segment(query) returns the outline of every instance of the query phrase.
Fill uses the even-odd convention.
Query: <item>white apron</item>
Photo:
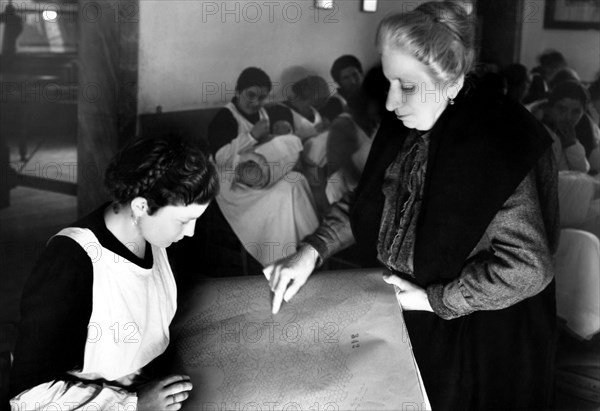
[[[106,380],[105,384],[67,381],[50,381],[34,387],[21,393],[11,400],[11,409],[43,409],[52,406],[58,409],[83,409],[91,404],[98,409],[135,408],[136,396],[122,388],[131,385],[143,367],[164,352],[169,343],[169,326],[176,312],[177,291],[175,281],[164,248],[152,246],[153,268],[144,269],[103,247],[90,229],[72,227],[61,230],[58,234],[74,239],[86,252],[93,264],[93,301],[84,353],[83,370],[71,370],[71,374],[83,380]]]
[[[272,262],[295,252],[297,243],[317,228],[318,222],[309,185],[304,176],[296,171],[289,171],[278,181],[264,189],[256,189],[233,183],[235,165],[239,164],[240,154],[239,152],[224,160],[224,164],[218,164],[221,188],[216,200],[224,216],[247,251],[264,266]],[[229,109],[238,123],[238,138],[249,133],[253,126],[237,109],[232,102],[224,106]],[[259,114],[261,119],[269,117],[262,108]]]
[[[321,133],[317,129],[323,122],[322,118],[319,112],[314,108],[314,107],[310,107],[314,114],[314,121],[311,121],[297,112],[295,110],[291,109],[293,117],[294,127],[294,134],[298,136],[302,141],[315,136]]]

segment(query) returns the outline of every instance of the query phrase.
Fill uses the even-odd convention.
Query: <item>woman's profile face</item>
[[[252,86],[245,89],[240,92],[236,93],[237,97],[237,103],[238,107],[244,114],[248,115],[252,115],[257,113],[263,105],[269,93],[269,89],[265,87]]]
[[[457,95],[460,88],[456,83],[444,83],[433,79],[426,67],[409,53],[401,49],[388,45],[384,45],[382,53],[382,63],[384,74],[390,83],[386,106],[387,110],[394,112],[399,120],[408,128],[426,131],[431,129],[447,105],[449,96],[453,98]]]
[[[140,217],[138,225],[142,235],[146,241],[156,246],[165,248],[187,236],[190,237],[194,234],[196,220],[202,215],[208,206],[208,204],[196,204],[194,203],[186,206],[180,205],[168,205],[157,210],[154,214],[150,215],[145,213]]]

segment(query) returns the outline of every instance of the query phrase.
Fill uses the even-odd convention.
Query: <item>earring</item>
[[[453,98],[449,98],[448,100],[448,104],[450,105],[454,105],[454,100]]]
[[[134,226],[138,226],[139,221],[140,217],[139,216],[135,216],[133,212],[131,214],[132,223]]]

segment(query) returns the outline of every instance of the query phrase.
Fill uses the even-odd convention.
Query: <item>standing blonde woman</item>
[[[315,233],[305,239],[297,254],[264,268],[274,294],[273,312],[297,293],[319,262],[355,241],[366,257],[388,268],[384,280],[396,287],[415,355],[433,410],[547,409],[551,403],[556,321],[552,258],[558,232],[557,219],[556,169],[550,148],[552,141],[544,129],[522,106],[500,95],[490,95],[471,84],[467,76],[474,64],[474,21],[462,8],[449,2],[428,2],[405,14],[385,18],[378,29],[377,42],[385,75],[390,82],[386,108],[395,115],[384,118],[373,145],[358,188],[335,205]]]

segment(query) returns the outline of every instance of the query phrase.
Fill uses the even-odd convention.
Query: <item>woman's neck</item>
[[[111,205],[106,208],[104,215],[104,219],[107,229],[124,245],[135,255],[140,258],[144,258],[146,250],[146,241],[142,235],[138,226],[135,222],[131,209],[127,206]]]

